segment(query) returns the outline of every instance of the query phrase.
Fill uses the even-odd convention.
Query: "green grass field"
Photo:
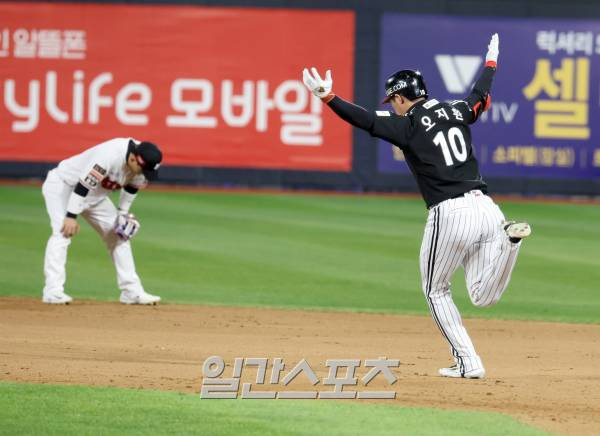
[[[246,305],[424,314],[428,312],[420,287],[418,256],[426,214],[422,200],[365,196],[342,196],[156,192],[143,192],[132,208],[143,225],[133,244],[138,271],[148,291],[162,295],[164,302]],[[507,217],[525,218],[531,222],[535,234],[524,243],[510,287],[499,304],[489,309],[474,308],[468,299],[461,270],[455,275],[453,295],[463,315],[494,318],[529,319],[593,323],[600,322],[600,302],[597,292],[600,281],[600,207],[593,205],[523,204],[505,203],[502,207]],[[45,244],[50,230],[40,190],[35,187],[4,187],[0,188],[0,253],[4,270],[0,278],[0,294],[40,296],[43,283],[42,263]],[[82,223],[82,230],[70,247],[67,271],[67,291],[75,298],[115,300],[118,295],[113,267],[100,239],[86,223]]]
[[[148,291],[161,295],[166,303],[194,303],[402,313],[429,315],[420,287],[418,256],[426,214],[422,200],[384,197],[170,192],[142,192],[133,207],[143,226],[133,244],[138,271]],[[396,406],[318,401],[201,401],[196,396],[148,391],[0,383],[0,434],[145,434],[297,434],[432,434],[540,434],[506,416],[496,414],[401,408]],[[454,297],[463,315],[493,318],[546,320],[591,323],[600,322],[600,300],[597,293],[600,276],[599,238],[600,206],[587,205],[502,203],[506,217],[525,218],[531,222],[534,233],[525,243],[509,289],[498,306],[483,310],[470,305],[460,270],[453,283]],[[0,253],[3,271],[0,277],[0,295],[41,297],[43,252],[50,231],[40,188],[0,186]],[[99,237],[83,222],[81,232],[70,247],[67,274],[67,292],[77,299],[117,300],[118,294],[113,267]]]
[[[252,435],[260,436],[275,435],[401,435],[451,435],[479,434],[504,436],[541,435],[545,433],[526,426],[507,416],[490,413],[445,411],[429,409],[405,408],[385,404],[351,403],[327,401],[277,400],[201,400],[197,395],[141,390],[63,386],[32,385],[0,383],[0,433],[8,435],[40,435],[88,434],[101,435],[126,434],[130,435],[153,434]],[[22,419],[29,415],[36,419]]]

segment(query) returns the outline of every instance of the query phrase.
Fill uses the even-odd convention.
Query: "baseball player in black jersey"
[[[322,99],[336,114],[349,123],[393,144],[403,151],[408,165],[416,180],[429,212],[420,254],[420,265],[423,291],[433,318],[449,345],[454,359],[454,365],[439,370],[439,374],[446,377],[481,378],[485,377],[485,369],[464,326],[451,296],[450,283],[453,274],[460,265],[464,267],[469,296],[474,305],[484,307],[497,303],[508,285],[523,238],[531,234],[530,226],[524,222],[506,221],[498,206],[487,195],[487,186],[480,175],[478,163],[473,151],[470,127],[491,104],[490,91],[497,64],[499,39],[494,33],[488,46],[485,67],[468,96],[463,100],[444,102],[429,98],[423,77],[418,71],[400,70],[386,80],[384,103],[391,103],[395,113],[384,111],[370,112],[333,94],[331,71],[322,79],[315,68],[303,70],[304,83],[314,95]]]

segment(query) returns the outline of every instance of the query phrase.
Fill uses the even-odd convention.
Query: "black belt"
[[[461,193],[452,197],[450,197],[439,202],[427,208],[429,209],[429,210],[437,206],[443,202],[450,199],[454,199],[462,197],[464,197],[466,193],[462,192],[464,193]]]

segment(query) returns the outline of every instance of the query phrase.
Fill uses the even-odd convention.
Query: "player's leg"
[[[82,215],[99,234],[105,242],[114,264],[117,276],[118,285],[121,292],[120,302],[131,304],[152,304],[158,302],[161,298],[145,293],[140,279],[136,272],[130,241],[125,241],[118,237],[114,230],[114,225],[117,218],[117,210],[113,203],[106,197],[104,200],[85,211]]]
[[[458,208],[454,210],[450,207],[444,207],[458,202],[449,200],[430,211],[426,227],[420,255],[420,260],[423,290],[433,318],[449,345],[456,364],[456,368],[443,368],[439,373],[446,376],[478,378],[483,377],[485,373],[482,363],[464,326],[459,312],[451,296],[450,281],[453,274],[462,261],[467,248],[478,236],[477,217],[469,207]],[[461,200],[467,205],[465,198]]]
[[[487,195],[477,198],[478,205],[484,218],[482,236],[482,240],[472,246],[468,251],[464,261],[465,276],[470,298],[474,305],[482,307],[493,305],[499,301],[507,287],[520,250],[521,242],[511,242],[504,226],[504,216],[498,206]]]
[[[42,187],[42,191],[48,215],[49,215],[52,232],[48,240],[45,251],[44,264],[45,285],[43,289],[43,302],[53,304],[67,304],[72,301],[72,298],[64,293],[64,286],[66,278],[66,274],[65,270],[68,247],[72,240],[63,236],[61,231],[66,213],[67,205],[72,188],[64,183],[52,169],[49,173]]]

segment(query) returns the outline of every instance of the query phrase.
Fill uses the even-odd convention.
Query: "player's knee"
[[[67,246],[71,243],[72,239],[64,236],[61,228],[56,228],[58,229],[53,229],[52,234],[50,238],[52,244],[56,246]]]
[[[57,238],[64,235],[62,235],[63,222],[59,222],[53,223],[51,225],[51,237],[56,238]]]
[[[488,306],[493,306],[497,304],[500,300],[501,294],[495,294],[494,296],[489,303]]]
[[[491,297],[489,296],[484,295],[481,297],[477,297],[473,298],[472,296],[471,300],[474,305],[478,307],[489,307],[494,305],[498,302],[500,298],[499,297],[495,295]]]
[[[439,298],[451,293],[449,284],[442,284],[429,286],[423,285],[423,291],[426,297],[435,298]]]
[[[109,251],[111,251],[111,252],[120,245],[126,242],[120,238],[115,234],[117,233],[110,231],[112,232],[106,232],[103,236],[103,238]]]

